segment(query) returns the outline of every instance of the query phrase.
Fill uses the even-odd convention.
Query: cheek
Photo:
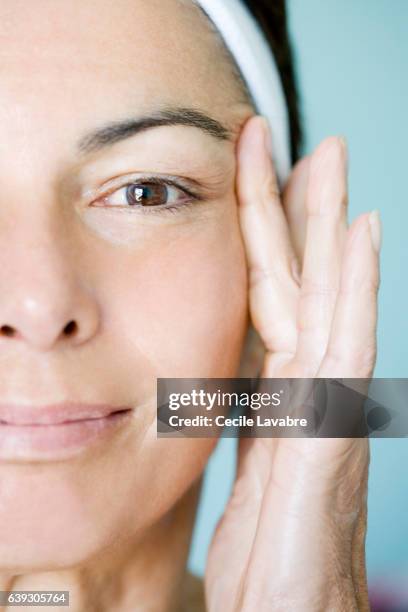
[[[105,352],[112,365],[122,360],[126,373],[117,387],[126,388],[128,396],[134,398],[139,407],[135,414],[134,426],[118,451],[110,455],[109,466],[103,471],[106,491],[115,490],[115,500],[127,500],[125,505],[119,501],[117,509],[110,503],[109,523],[122,531],[134,532],[164,515],[202,472],[216,439],[157,439],[156,420],[156,377],[231,377],[237,373],[247,326],[247,280],[245,256],[235,206],[201,222],[177,227],[155,228],[156,237],[147,240],[141,248],[125,257],[119,249],[116,262],[105,268],[116,272],[105,279],[105,324],[110,333],[105,335]],[[126,475],[118,482],[117,474]]]
[[[212,377],[233,376],[237,368],[247,322],[247,281],[245,259],[235,208],[199,224],[157,231],[160,236],[150,241],[123,266],[117,267],[110,291],[110,326],[117,329],[119,338],[126,338],[140,367],[149,366],[155,376],[172,377]]]
[[[157,439],[155,416],[156,377],[228,377],[236,374],[247,324],[247,278],[244,252],[234,205],[196,222],[159,226],[137,247],[128,250],[100,241],[81,256],[82,269],[92,273],[91,281],[97,292],[103,318],[100,332],[92,346],[95,381],[101,395],[119,403],[148,398],[150,403],[136,411],[133,426],[111,446],[84,459],[84,464],[72,464],[28,474],[27,480],[11,471],[8,478],[3,474],[3,489],[10,491],[6,502],[0,508],[0,564],[24,566],[48,567],[57,564],[70,565],[88,557],[119,538],[138,533],[165,514],[200,475],[215,444],[216,439]],[[26,512],[27,490],[30,490],[30,513]],[[37,536],[39,529],[44,535],[39,545]]]

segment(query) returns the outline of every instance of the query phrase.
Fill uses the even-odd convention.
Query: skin
[[[33,462],[24,459],[0,463],[0,589],[69,589],[73,611],[192,610],[199,597],[184,573],[202,473],[215,440],[156,439],[156,377],[227,377],[254,371],[263,363],[264,376],[368,376],[374,366],[378,253],[373,247],[367,215],[361,216],[348,230],[345,205],[346,171],[344,146],[332,137],[296,168],[281,202],[264,140],[262,122],[244,98],[218,40],[197,8],[180,0],[73,0],[66,4],[47,0],[1,0],[0,127],[1,322],[16,329],[15,336],[0,335],[1,400],[43,404],[66,400],[110,403],[134,407],[131,422],[106,442],[93,445],[71,460]],[[296,610],[299,600],[311,610],[367,609],[364,574],[365,492],[369,450],[365,441],[296,441],[257,440],[241,444],[236,487],[211,549],[206,580],[207,610],[272,609]],[[151,129],[98,151],[79,154],[77,144],[84,135],[102,124],[148,113],[169,105],[198,107],[227,126],[232,138],[223,142],[193,127],[176,126]],[[108,189],[114,179],[153,174],[189,177],[201,183],[202,202],[166,213],[122,211]],[[65,335],[61,332],[71,319],[77,323],[75,334]],[[324,325],[318,330],[315,312],[325,313]],[[303,315],[299,330],[295,314],[301,302]],[[307,516],[309,528],[301,531],[299,516]],[[314,566],[313,582],[301,573]],[[326,545],[318,544],[323,523]],[[290,473],[291,487],[280,487]],[[297,264],[303,280],[293,275]],[[294,517],[287,509],[298,503]],[[242,518],[252,516],[242,531]],[[324,457],[325,470],[317,470]]]
[[[240,220],[248,257],[251,318],[262,341],[263,364],[262,377],[301,377],[358,378],[361,391],[373,373],[376,356],[377,295],[379,284],[380,227],[377,213],[360,215],[348,228],[347,217],[347,159],[344,141],[338,138],[327,138],[313,154],[297,164],[281,199],[265,139],[262,118],[254,118],[245,125],[238,148],[238,180]],[[314,611],[369,610],[364,553],[366,527],[369,448],[368,439],[247,439],[240,440],[236,480],[229,502],[215,534],[209,556],[206,582],[208,609],[242,611],[259,610],[297,610]],[[230,563],[227,577],[221,570]],[[249,185],[259,185],[255,195]]]

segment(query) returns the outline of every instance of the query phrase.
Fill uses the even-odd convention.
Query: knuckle
[[[273,175],[269,175],[264,181],[262,187],[262,191],[263,199],[265,203],[276,202],[280,202],[281,195],[277,183],[276,179]]]
[[[372,298],[376,299],[378,293],[379,285],[379,280],[375,277],[369,277],[365,278],[360,278],[349,284],[344,285],[340,287],[339,291],[339,295],[345,297],[352,295],[365,295]]]
[[[361,350],[356,352],[355,356],[356,370],[358,374],[358,377],[365,378],[371,376],[375,365],[377,354],[376,344],[371,344],[373,345],[368,345]]]
[[[350,349],[337,347],[333,346],[329,347],[326,353],[325,360],[333,376],[338,377],[345,376],[359,378],[371,378],[376,361],[377,353],[375,342],[360,349]]]
[[[250,272],[249,283],[250,288],[253,289],[257,287],[267,281],[272,282],[275,276],[273,267],[264,266],[259,264],[255,264],[257,265],[253,265]]]
[[[329,280],[326,281],[321,279],[314,279],[306,277],[302,277],[301,294],[301,298],[307,298],[313,296],[325,296],[329,297],[337,294],[338,290],[339,290],[338,283],[334,283]]]
[[[349,195],[347,190],[345,190],[342,195],[340,201],[340,209],[343,210],[348,208],[349,204]]]
[[[271,264],[259,262],[255,262],[251,265],[249,277],[249,284],[252,289],[265,282],[267,282],[274,286],[287,287],[288,271],[285,262],[277,262],[277,261]]]

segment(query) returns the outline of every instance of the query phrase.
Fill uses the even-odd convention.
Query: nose
[[[78,254],[73,256],[72,249],[60,236],[38,232],[35,237],[33,233],[15,236],[13,240],[0,238],[0,282],[0,348],[18,342],[23,343],[37,350],[47,351],[61,347],[76,346],[84,343],[93,337],[99,325],[99,311],[97,302],[81,271]]]

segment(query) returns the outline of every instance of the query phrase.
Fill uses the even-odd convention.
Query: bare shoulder
[[[188,572],[186,579],[185,586],[186,584],[185,608],[186,612],[206,612],[205,605],[204,586],[202,578],[196,576]]]

